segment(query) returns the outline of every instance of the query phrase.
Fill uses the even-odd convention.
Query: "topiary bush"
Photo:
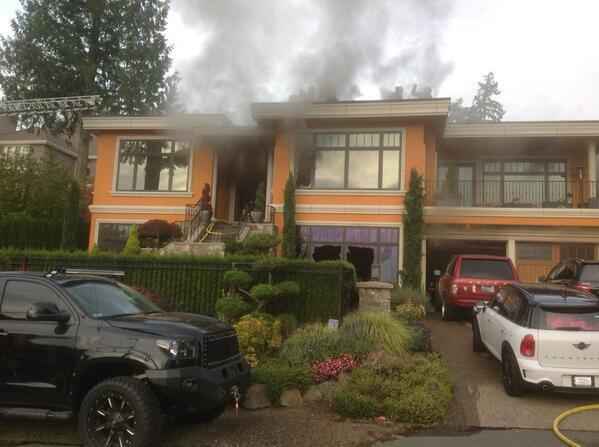
[[[275,404],[279,402],[282,392],[286,389],[297,388],[303,393],[310,387],[312,383],[310,370],[307,365],[290,364],[279,359],[273,358],[259,365],[251,371],[255,382],[266,385],[267,395],[271,402]]]
[[[361,355],[370,352],[382,350],[389,354],[405,359],[409,352],[409,340],[411,335],[407,327],[403,322],[394,319],[387,315],[377,313],[356,311],[346,316],[339,330],[339,336],[345,346],[341,347],[344,352],[356,355]]]
[[[230,324],[234,324],[242,317],[252,311],[253,307],[252,305],[241,298],[237,296],[226,296],[217,300],[215,304],[215,310],[218,318]]]
[[[161,248],[168,243],[174,240],[179,240],[182,236],[182,231],[178,224],[174,223],[170,223],[161,219],[152,219],[142,224],[138,229],[138,233],[139,237],[142,242],[142,246],[152,248]]]
[[[359,418],[368,418],[381,415],[397,421],[409,423],[430,423],[438,420],[443,416],[452,397],[453,383],[449,370],[437,354],[414,357],[407,360],[380,354],[353,370],[348,381],[340,387],[333,401],[333,406],[336,411],[347,416]]]
[[[236,292],[240,289],[248,289],[252,283],[252,278],[250,274],[244,271],[238,270],[231,270],[224,273],[223,278],[223,282],[225,286],[229,292]]]
[[[338,332],[331,329],[326,325],[317,323],[312,323],[305,325],[299,329],[288,339],[283,344],[279,353],[280,359],[289,364],[303,364],[307,365],[316,361],[322,361],[328,358],[338,357],[341,353],[339,336]]]
[[[276,247],[280,241],[278,237],[274,235],[263,233],[256,233],[249,236],[242,241],[242,247],[241,254],[252,255],[266,256],[270,254],[270,251]]]
[[[124,254],[129,255],[138,255],[141,251],[141,247],[138,235],[137,228],[136,224],[132,224],[129,231],[129,236],[127,240],[126,245],[124,249]]]

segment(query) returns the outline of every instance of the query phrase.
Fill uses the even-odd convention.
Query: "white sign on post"
[[[328,322],[328,326],[330,329],[337,330],[339,325],[339,320],[333,319],[329,319]]]

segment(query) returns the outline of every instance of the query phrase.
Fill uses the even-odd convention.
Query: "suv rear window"
[[[599,331],[599,309],[541,309],[539,313],[539,329],[546,330],[560,330],[583,331]]]
[[[586,264],[582,266],[579,281],[584,282],[599,282],[599,264]]]
[[[508,261],[488,259],[462,259],[460,273],[460,277],[491,279],[502,279],[511,280],[515,279],[513,271]]]

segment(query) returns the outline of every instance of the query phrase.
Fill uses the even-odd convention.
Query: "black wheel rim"
[[[509,358],[505,358],[503,361],[503,380],[506,387],[506,388],[511,389],[512,385],[511,364]]]
[[[98,396],[89,410],[88,415],[88,434],[96,446],[117,447],[133,446],[136,430],[136,423],[135,412],[130,401],[120,394],[114,392],[110,392]]]

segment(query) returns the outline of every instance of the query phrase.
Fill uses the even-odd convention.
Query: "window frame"
[[[405,128],[399,128],[377,129],[360,129],[356,130],[338,129],[318,129],[310,130],[313,150],[313,160],[310,172],[311,178],[311,185],[298,188],[300,190],[307,190],[362,191],[401,192],[405,191],[404,182],[405,151],[406,141],[405,143],[406,133]],[[378,172],[377,187],[349,187],[349,175],[350,151],[358,152],[376,152],[378,157]],[[343,152],[344,158],[343,187],[324,187],[315,185],[316,171],[316,156],[317,152]],[[398,184],[397,188],[387,188],[383,187],[383,164],[384,152],[392,152],[399,151],[398,172]],[[350,136],[360,134],[378,134],[379,138],[379,142],[378,146],[350,146]],[[327,134],[342,134],[345,141],[343,146],[337,147],[317,147],[317,140],[318,136]],[[399,146],[384,146],[384,134],[399,134]],[[297,175],[299,152],[296,152],[294,156],[294,171]]]
[[[161,135],[162,136],[140,136],[132,135],[130,136],[121,136],[117,137],[116,142],[113,173],[112,194],[123,196],[130,195],[134,196],[139,195],[175,196],[182,195],[191,195],[193,168],[193,157],[195,142],[193,138],[180,138]],[[169,190],[155,190],[135,189],[137,177],[137,163],[134,167],[132,179],[132,189],[119,189],[120,163],[121,147],[122,141],[168,141],[171,145],[169,171]],[[178,142],[189,143],[188,166],[186,184],[186,190],[172,190],[174,160],[176,157],[174,151],[174,144]]]

